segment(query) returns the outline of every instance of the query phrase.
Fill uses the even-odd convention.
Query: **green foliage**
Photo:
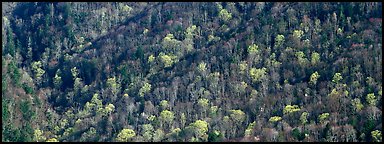
[[[351,102],[355,110],[356,112],[357,110],[357,112],[362,110],[364,106],[361,102],[359,98],[356,98],[351,101]]]
[[[117,94],[120,88],[120,84],[118,83],[117,83],[115,75],[114,77],[107,79],[107,85],[110,89],[111,88],[113,94]]]
[[[198,66],[199,73],[200,72],[205,72],[207,70],[206,65],[206,63],[205,62],[201,62]]]
[[[160,103],[160,107],[163,109],[166,109],[168,106],[168,101],[164,100],[163,99]]]
[[[316,52],[313,52],[311,55],[311,64],[314,65],[315,65],[320,62],[320,54]]]
[[[230,118],[234,120],[236,123],[241,124],[245,119],[245,113],[243,111],[239,110],[230,110]]]
[[[131,140],[131,138],[133,138],[136,134],[134,130],[130,129],[123,129],[117,136],[116,140],[120,142],[127,142]]]
[[[341,73],[335,73],[333,77],[332,82],[337,83],[344,78],[342,77]]]
[[[36,61],[38,62],[33,62],[32,65],[32,70],[35,72],[35,76],[37,79],[41,79],[41,77],[45,72],[42,68],[41,69],[42,65],[41,61]]]
[[[154,135],[154,129],[152,125],[150,124],[146,124],[142,125],[142,131],[143,135],[142,133],[143,138],[147,141],[151,141]]]
[[[299,63],[301,66],[305,66],[308,62],[307,58],[305,58],[305,54],[301,51],[297,52],[295,54],[297,58]]]
[[[296,138],[297,140],[302,141],[305,137],[305,133],[301,133],[299,129],[297,128],[296,128],[292,130],[292,136]]]
[[[305,124],[309,121],[307,119],[309,114],[307,113],[309,112],[303,112],[300,117],[301,124]]]
[[[268,69],[264,68],[259,69],[255,68],[251,68],[249,72],[250,76],[252,80],[252,81],[256,82],[260,82],[264,79],[266,75],[266,70]]]
[[[200,120],[199,120],[195,121],[196,122],[190,124],[189,127],[193,129],[195,134],[198,138],[203,138],[204,135],[208,135],[205,133],[208,132],[208,123],[206,121]]]
[[[150,92],[151,88],[151,84],[150,84],[146,82],[145,82],[143,86],[139,91],[139,95],[140,97],[144,97],[145,94],[149,92]]]
[[[247,47],[249,48],[247,49],[249,54],[255,54],[259,52],[259,48],[258,45],[254,44],[251,45]]]
[[[322,123],[328,118],[330,114],[328,113],[323,113],[319,115],[318,118],[319,122]]]
[[[251,136],[253,133],[253,128],[255,127],[256,123],[256,121],[255,121],[251,123],[250,123],[245,131],[245,136]]]
[[[299,109],[298,105],[288,105],[283,109],[283,113],[286,114],[292,113],[295,112],[300,111],[300,107]]]
[[[283,119],[279,116],[274,116],[270,118],[269,121],[270,122],[276,122],[281,120]]]
[[[247,71],[248,65],[246,62],[247,61],[242,61],[239,65],[240,73],[245,73],[246,69]]]
[[[368,95],[367,93],[366,99],[367,103],[371,106],[375,106],[377,102],[377,100],[374,94],[375,93],[369,93]]]
[[[30,101],[28,100],[23,100],[20,104],[20,109],[22,113],[23,118],[27,121],[28,121],[32,120],[35,115],[35,113],[32,109],[32,106]]]
[[[382,142],[382,135],[381,131],[377,130],[373,131],[371,133],[373,140],[373,142]]]
[[[208,142],[218,142],[222,141],[223,137],[224,138],[223,134],[219,131],[215,130],[215,131],[209,133],[208,136]]]
[[[27,83],[23,83],[23,86],[22,84],[24,91],[25,89],[26,94],[32,94],[34,92],[33,88],[28,85]]]
[[[47,142],[60,142],[55,138],[51,138],[46,141]]]
[[[172,54],[168,55],[161,52],[158,57],[159,57],[161,61],[164,65],[164,67],[170,67],[175,63],[177,62],[177,56],[171,55]]]
[[[227,21],[231,19],[232,18],[232,14],[225,9],[221,9],[219,13],[219,18],[224,21],[226,22]]]
[[[159,129],[157,129],[154,134],[153,137],[153,141],[155,142],[159,142],[164,138],[164,134],[163,130]]]
[[[294,30],[293,34],[293,38],[294,37],[298,39],[301,39],[302,35],[303,37],[304,32],[301,30]]]
[[[150,55],[148,58],[148,62],[150,63],[154,61],[155,60],[155,56],[154,55]]]
[[[316,85],[317,81],[320,76],[316,70],[310,77],[310,83]]]
[[[174,118],[175,118],[174,113],[168,110],[163,110],[160,114],[160,119],[162,122],[166,122],[169,123],[173,122]]]
[[[8,65],[8,72],[10,75],[13,82],[16,86],[21,86],[20,79],[21,79],[21,75],[20,71],[17,67],[14,61],[11,61]]]
[[[198,105],[204,108],[207,108],[209,103],[209,100],[205,98],[200,98],[198,101]]]
[[[275,41],[275,47],[281,46],[285,41],[285,39],[284,35],[280,35],[280,34],[276,36]]]

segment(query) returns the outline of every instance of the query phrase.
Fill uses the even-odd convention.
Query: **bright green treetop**
[[[118,135],[116,139],[117,141],[122,142],[127,142],[133,137],[136,135],[135,131],[131,129],[123,129]]]

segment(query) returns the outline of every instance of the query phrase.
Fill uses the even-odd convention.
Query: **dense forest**
[[[51,141],[69,142],[144,141],[154,142],[167,141],[252,141],[364,142],[382,142],[382,2],[319,2],[315,3],[299,2],[157,2],[2,2],[2,142]]]

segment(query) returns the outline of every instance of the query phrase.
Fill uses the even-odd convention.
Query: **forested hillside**
[[[142,141],[158,142],[163,141],[271,141],[382,142],[382,2],[376,2],[327,2],[319,3],[263,2],[147,2],[86,2],[2,2],[2,142],[49,141],[71,142]]]

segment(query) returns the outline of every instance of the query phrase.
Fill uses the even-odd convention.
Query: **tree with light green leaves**
[[[303,112],[300,117],[301,124],[305,124],[309,121],[307,119],[309,114],[307,113],[309,112]]]
[[[341,73],[335,73],[333,77],[332,82],[337,83],[344,78],[342,77]]]
[[[299,109],[298,105],[288,105],[283,109],[283,113],[286,114],[292,113],[295,112],[300,111],[300,107]]]
[[[205,62],[201,62],[198,66],[198,71],[201,73],[206,72],[207,68],[206,67],[206,63]]]
[[[172,112],[168,110],[164,110],[160,113],[160,117],[159,118],[162,123],[162,125],[165,123],[170,124],[172,123],[175,117],[173,112]]]
[[[255,127],[256,123],[256,121],[255,121],[251,123],[250,123],[245,131],[245,136],[251,136],[253,133],[253,128]]]
[[[281,46],[285,41],[285,39],[284,35],[277,35],[275,39],[275,47]]]
[[[155,59],[156,57],[154,55],[150,55],[148,58],[148,63],[152,63]]]
[[[152,139],[154,135],[154,129],[152,125],[150,124],[145,124],[143,125],[142,126],[142,135],[145,140],[146,141],[150,141],[148,142],[152,141]]]
[[[373,142],[382,142],[382,135],[381,131],[377,130],[373,131],[371,133],[373,140]]]
[[[115,75],[114,77],[110,78],[107,79],[107,85],[110,89],[111,87],[112,92],[114,95],[117,94],[120,88],[120,84],[117,83]]]
[[[117,136],[116,140],[119,142],[127,142],[131,140],[131,138],[133,138],[136,134],[134,130],[130,129],[123,129]]]
[[[268,69],[264,68],[260,68],[260,69],[255,68],[251,68],[249,72],[250,76],[252,80],[252,81],[257,82],[261,82],[266,75],[266,70]]]
[[[310,77],[310,82],[308,83],[315,85],[316,85],[317,81],[320,76],[316,70]]]
[[[357,110],[357,112],[362,110],[364,106],[361,102],[359,98],[356,98],[351,101],[351,102],[355,110],[356,112]]]
[[[247,47],[249,48],[247,50],[249,54],[257,54],[259,51],[259,49],[258,45],[254,44],[251,45]]]
[[[367,93],[366,99],[367,103],[371,106],[376,106],[377,100],[374,94],[375,93],[369,93],[368,95]]]
[[[46,73],[45,72],[42,68],[41,69],[42,65],[41,61],[36,61],[38,62],[33,62],[31,66],[32,66],[32,70],[34,71],[36,79],[41,79],[42,75]]]
[[[232,18],[232,14],[225,9],[221,9],[219,12],[219,18],[224,21],[226,22]]]
[[[159,129],[157,129],[154,133],[153,138],[153,142],[161,142],[159,141],[163,140],[164,136],[165,135],[163,130]]]
[[[299,63],[301,66],[305,66],[308,62],[307,58],[305,56],[304,52],[300,51],[298,52],[295,53],[295,54],[297,58]]]
[[[245,113],[243,111],[239,110],[230,110],[230,118],[234,120],[234,122],[238,123],[236,124],[241,124],[245,119]]]
[[[294,30],[293,35],[293,37],[298,38],[296,39],[301,39],[304,33],[302,30]]]
[[[151,88],[151,84],[150,84],[146,82],[145,82],[143,86],[139,91],[139,95],[140,97],[144,97],[145,94],[149,92],[150,92]]]
[[[247,65],[246,61],[241,61],[239,65],[239,67],[240,73],[244,74],[246,71],[248,67],[248,63]]]
[[[170,105],[168,105],[168,101],[166,100],[162,100],[159,105],[161,105],[159,106],[163,109],[162,110],[168,109],[166,108]]]
[[[314,65],[320,62],[320,54],[316,52],[313,52],[311,55],[311,64]]]
[[[37,142],[43,142],[47,139],[46,138],[43,134],[43,131],[39,129],[35,129],[34,134],[34,141]]]
[[[47,142],[60,142],[55,138],[51,138],[46,141]]]
[[[328,118],[330,114],[328,113],[323,113],[319,115],[318,118],[320,123],[322,123]]]
[[[173,55],[169,55],[165,54],[162,52],[161,52],[158,57],[159,57],[161,61],[164,65],[164,67],[171,67],[176,61],[177,63],[177,57]]]
[[[281,120],[283,119],[279,116],[274,116],[270,118],[269,121],[270,122],[276,122]]]
[[[198,120],[194,122],[190,124],[189,124],[188,128],[192,128],[196,137],[204,141],[206,141],[207,140],[205,136],[207,136],[208,128],[208,123],[206,121],[200,120]]]

